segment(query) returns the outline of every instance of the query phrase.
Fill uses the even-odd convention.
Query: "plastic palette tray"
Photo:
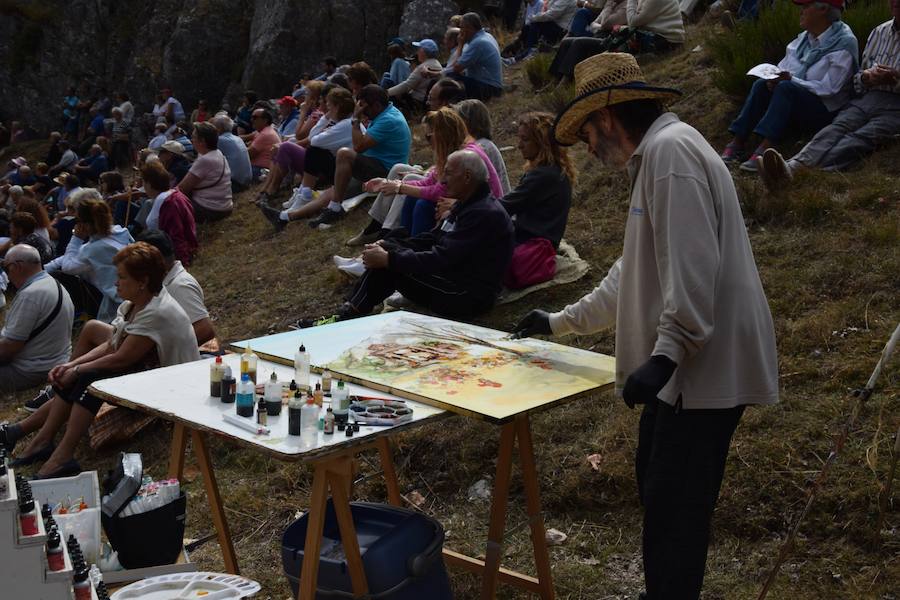
[[[227,600],[251,597],[261,589],[260,583],[239,576],[207,572],[195,572],[156,576],[132,584],[114,593],[111,598],[117,600]]]

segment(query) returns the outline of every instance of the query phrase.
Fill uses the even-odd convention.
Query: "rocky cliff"
[[[449,15],[459,10],[456,2],[448,0],[209,0],[47,0],[0,0],[0,119],[22,119],[40,131],[58,126],[60,100],[68,85],[84,86],[90,93],[103,86],[111,90],[125,89],[143,112],[151,106],[156,90],[170,86],[188,109],[200,98],[206,98],[214,108],[227,100],[234,102],[243,89],[254,89],[265,98],[285,94],[303,72],[316,71],[323,56],[334,55],[341,63],[364,59],[377,70],[386,68],[385,43],[399,33],[408,39],[432,36],[439,40]]]

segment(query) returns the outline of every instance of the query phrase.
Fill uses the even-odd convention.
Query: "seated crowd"
[[[20,390],[49,383],[25,408],[35,413],[14,425],[0,425],[0,442],[10,451],[29,433],[35,433],[16,461],[21,465],[44,461],[39,476],[56,476],[76,471],[73,451],[102,404],[86,390],[98,378],[197,359],[200,347],[216,339],[199,283],[186,270],[201,249],[196,224],[227,219],[234,209],[235,194],[257,183],[256,206],[279,233],[292,221],[305,220],[314,230],[327,231],[345,216],[344,202],[363,191],[373,196],[369,224],[346,242],[357,256],[334,258],[339,269],[357,280],[330,320],[366,316],[378,306],[412,302],[441,315],[465,319],[492,309],[503,287],[516,290],[554,278],[556,253],[566,230],[576,172],[565,148],[556,141],[552,114],[531,111],[516,118],[517,140],[525,174],[511,187],[504,157],[495,144],[488,102],[503,93],[501,48],[476,13],[455,16],[440,44],[428,38],[409,44],[397,37],[387,46],[388,70],[380,77],[365,61],[342,66],[326,57],[321,75],[305,77],[271,102],[247,89],[236,112],[213,111],[204,99],[188,117],[170,88],[161,91],[151,112],[138,118],[127,94],[90,94],[70,88],[63,99],[60,131],[51,133],[46,157],[32,165],[23,156],[12,159],[0,177],[0,289],[12,297],[0,335],[0,390]],[[844,169],[900,131],[900,2],[892,1],[893,19],[873,30],[859,61],[857,40],[842,19],[843,0],[793,0],[801,6],[800,35],[787,46],[776,77],[757,81],[730,129],[733,135],[721,158],[761,175],[774,190],[804,168]],[[583,58],[610,50],[661,51],[683,43],[684,31],[678,0],[608,0],[604,3],[538,0],[526,2],[521,36],[503,51],[512,65],[548,45],[560,44],[551,70],[564,82]],[[786,161],[774,146],[801,131],[815,134],[801,151]],[[431,154],[425,167],[412,163],[413,122],[419,124]],[[83,324],[73,348],[72,323]],[[66,425],[62,441],[54,447],[55,435]]]

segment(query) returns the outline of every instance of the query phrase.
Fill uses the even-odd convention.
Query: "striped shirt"
[[[885,85],[868,88],[863,85],[861,79],[862,71],[872,68],[878,64],[890,67],[896,70],[900,70],[900,30],[894,24],[894,19],[877,26],[871,33],[864,49],[860,66],[860,72],[854,76],[854,87],[857,93],[862,94],[870,90],[878,90],[896,93],[900,93],[900,80],[892,86]]]

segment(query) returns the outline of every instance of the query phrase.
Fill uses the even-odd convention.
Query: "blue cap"
[[[241,381],[249,381],[249,373],[242,373],[241,376]]]
[[[388,46],[393,45],[397,45],[405,48],[406,42],[403,38],[399,37],[394,37],[388,44]]]
[[[415,47],[420,47],[430,53],[437,54],[439,50],[437,43],[431,39],[424,39],[420,41],[411,43]]]

